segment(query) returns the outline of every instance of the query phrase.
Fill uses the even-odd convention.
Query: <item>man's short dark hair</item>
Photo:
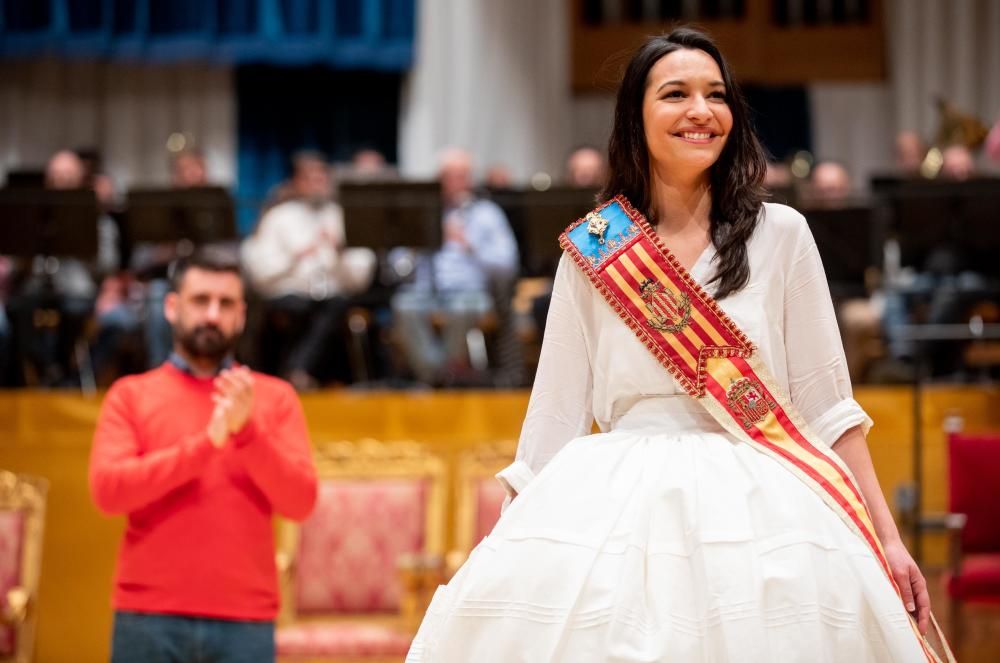
[[[191,255],[176,259],[170,266],[168,274],[172,291],[177,292],[187,271],[192,268],[218,273],[227,272],[235,274],[242,282],[243,278],[238,256],[235,250],[221,247],[199,247]]]

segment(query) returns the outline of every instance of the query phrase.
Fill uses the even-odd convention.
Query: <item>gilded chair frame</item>
[[[17,584],[1,597],[2,607],[0,618],[6,625],[14,627],[17,633],[16,646],[12,655],[0,657],[1,663],[28,663],[32,658],[37,612],[37,593],[41,567],[48,482],[43,478],[0,470],[0,511],[20,511],[23,515],[22,544],[20,554],[20,576]]]
[[[501,440],[480,445],[461,454],[458,463],[456,478],[456,511],[455,548],[449,553],[447,563],[450,576],[465,559],[476,543],[475,539],[477,527],[477,485],[480,480],[493,477],[512,462],[516,452],[517,442],[513,440]]]
[[[359,622],[392,626],[414,631],[430,597],[440,580],[440,568],[445,550],[445,526],[447,503],[448,472],[445,462],[423,445],[411,440],[384,442],[373,439],[363,439],[355,442],[347,441],[322,442],[315,445],[314,454],[318,480],[399,479],[427,479],[429,492],[426,504],[423,554],[417,559],[401,560],[399,570],[403,593],[399,615],[359,614],[304,616],[296,614],[294,604],[294,569],[300,530],[299,524],[283,520],[278,525],[277,555],[282,601],[278,625],[315,622]],[[373,663],[374,659],[364,659],[365,663]]]

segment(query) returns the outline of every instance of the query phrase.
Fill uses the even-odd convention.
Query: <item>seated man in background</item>
[[[411,368],[418,380],[428,384],[442,384],[461,377],[470,369],[467,335],[494,306],[491,289],[501,281],[515,277],[518,263],[516,240],[504,213],[494,202],[474,196],[471,156],[465,151],[453,148],[446,151],[441,159],[439,172],[443,206],[443,246],[418,269],[415,282],[394,295],[392,306],[397,330]],[[443,340],[435,334],[431,318],[436,315],[443,321]]]
[[[301,521],[312,511],[317,488],[305,420],[295,393],[286,383],[233,365],[230,353],[246,321],[243,288],[237,261],[203,251],[174,269],[172,291],[165,301],[165,314],[173,327],[174,351],[168,362],[143,374],[120,379],[110,388],[100,411],[90,461],[90,486],[95,503],[104,513],[127,515],[128,521],[118,558],[113,597],[115,616],[111,661],[117,663],[175,660],[244,663],[271,663],[274,659],[274,623],[279,601],[272,526],[273,514]]]
[[[263,215],[255,232],[242,245],[242,259],[252,284],[266,300],[267,318],[288,320],[290,346],[276,370],[300,389],[311,389],[329,380],[347,383],[351,381],[344,330],[348,296],[369,288],[374,275],[376,257],[369,249],[347,249],[342,208],[333,201],[333,179],[325,157],[315,152],[301,152],[294,157],[289,199],[271,208]]]
[[[126,300],[126,279],[120,275],[120,233],[116,222],[102,209],[97,220],[97,253],[90,261],[64,256],[36,256],[23,283],[11,298],[10,307],[15,323],[15,333],[21,354],[29,358],[39,374],[36,379],[43,386],[58,386],[69,382],[68,368],[80,361],[79,353],[74,356],[74,345],[83,337],[87,321],[94,314],[97,322],[91,353],[94,372],[98,377],[115,372],[114,361],[122,336],[138,328],[138,319]],[[45,187],[55,192],[92,189],[93,181],[89,182],[84,162],[74,151],[62,150],[51,157],[45,170]],[[35,312],[40,309],[55,309],[58,315],[58,328],[51,333],[39,333],[35,326]]]

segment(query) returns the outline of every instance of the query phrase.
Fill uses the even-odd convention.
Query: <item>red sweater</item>
[[[212,410],[212,380],[192,377],[169,363],[146,373],[117,380],[110,389],[102,405],[91,454],[90,485],[96,505],[107,514],[127,514],[128,522],[118,559],[113,600],[115,609],[154,613],[181,614],[225,619],[274,620],[279,603],[274,552],[272,513],[300,521],[310,513],[316,497],[316,479],[304,416],[294,390],[283,381],[256,373],[253,412],[247,423],[222,449],[215,449],[205,432]]]

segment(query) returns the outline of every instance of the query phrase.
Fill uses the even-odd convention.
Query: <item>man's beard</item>
[[[219,362],[230,353],[235,345],[238,334],[227,337],[219,328],[213,325],[201,325],[188,330],[176,328],[174,332],[176,340],[191,357]]]

